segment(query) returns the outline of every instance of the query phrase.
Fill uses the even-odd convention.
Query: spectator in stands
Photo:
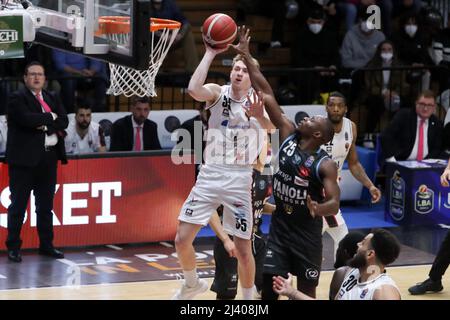
[[[439,70],[438,77],[440,90],[439,94],[440,93],[445,90],[450,88],[450,19],[448,19],[447,23],[447,27],[439,31],[433,39],[432,44],[432,57],[435,64],[442,67]],[[447,16],[450,18],[450,12]]]
[[[337,29],[339,26],[337,19],[338,19],[336,4],[339,0],[312,0],[323,9],[326,14],[326,19],[328,23],[333,25],[333,28]]]
[[[103,131],[99,124],[91,120],[92,118],[92,105],[89,100],[77,99],[77,105],[74,119],[71,120],[66,131],[65,143],[66,153],[75,154],[80,154],[98,152],[106,152],[105,137]]]
[[[373,58],[377,47],[381,42],[385,40],[385,35],[380,31],[375,29],[375,26],[368,20],[368,16],[363,9],[361,12],[361,17],[358,24],[352,27],[346,34],[343,41],[340,52],[342,65],[343,67],[353,69],[365,67],[368,62]]]
[[[381,10],[382,29],[384,34],[388,37],[390,37],[392,33],[397,31],[397,27],[396,22],[404,15],[418,14],[422,6],[422,0],[377,0],[377,5],[379,5]]]
[[[339,56],[337,36],[336,32],[332,29],[327,27],[325,20],[325,13],[321,7],[310,12],[305,25],[298,33],[293,50],[293,65],[297,67],[323,69],[332,69],[321,71],[308,73],[307,77],[302,76],[300,80],[300,102],[304,104],[312,103],[312,98],[318,97],[321,92],[329,92],[337,90],[337,80],[335,71],[339,63]]]
[[[364,73],[365,88],[363,95],[367,95],[364,100],[368,110],[365,129],[366,133],[365,141],[370,144],[373,139],[373,133],[379,122],[381,117],[386,110],[392,115],[401,107],[408,107],[409,86],[406,81],[406,70],[387,70],[369,70]],[[394,67],[401,66],[402,62],[399,61],[392,41],[385,40],[378,45],[375,55],[365,67],[369,69]],[[366,145],[366,147],[374,147],[371,145]]]
[[[416,14],[411,14],[405,15],[399,20],[399,30],[393,34],[393,41],[397,50],[399,59],[407,65],[418,67],[421,67],[434,64],[428,52],[426,40],[420,20]],[[429,70],[423,69],[419,69],[419,70],[412,72],[408,76],[408,81],[418,91],[413,93],[415,97],[421,91],[429,89],[430,85],[430,74]]]
[[[273,0],[269,1],[265,0],[239,0],[237,6],[237,11],[236,22],[240,25],[245,24],[246,16],[250,14],[260,15],[272,19],[273,23],[272,24],[270,47],[275,48],[283,46],[285,25],[287,19],[295,19],[299,13],[300,6],[297,0]]]
[[[375,4],[377,0],[339,0],[337,4],[339,15],[344,17],[345,23],[345,30],[348,31],[355,25],[358,14],[362,7],[366,8],[367,6]]]
[[[111,134],[111,142],[110,151],[132,151],[153,150],[157,150],[161,149],[160,143],[158,139],[157,128],[157,124],[149,119],[148,118],[150,111],[150,101],[148,97],[133,97],[131,100],[131,110],[132,114],[124,117],[114,122]]]
[[[403,109],[399,110],[387,127],[381,134],[381,146],[383,155],[386,161],[419,160],[430,158],[438,158],[442,156],[443,126],[441,122],[434,114],[436,107],[435,97],[433,91],[425,90],[417,97],[415,109]]]
[[[4,117],[0,117],[0,155],[2,155],[4,154],[6,150],[7,136],[7,123],[6,116]]]
[[[60,79],[61,89],[61,97],[68,113],[74,112],[75,97],[77,89],[78,90],[86,91],[94,88],[94,99],[93,112],[99,112],[106,111],[106,90],[107,82],[106,67],[104,63],[97,60],[88,58],[88,57],[72,53],[60,51],[61,50],[53,49],[53,59],[55,67],[58,72],[59,76],[66,77],[73,77],[69,79]]]
[[[192,73],[196,68],[200,61],[190,23],[183,14],[177,5],[174,0],[151,0],[152,8],[152,17],[174,20],[182,23],[181,29],[179,30],[171,49],[182,48],[186,71]]]

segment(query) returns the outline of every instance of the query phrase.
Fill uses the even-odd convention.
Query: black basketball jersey
[[[261,237],[263,233],[261,229],[262,222],[262,215],[265,202],[266,198],[270,196],[271,180],[272,177],[268,175],[262,175],[259,171],[254,169],[253,172],[252,198],[253,212],[253,236]]]
[[[312,217],[307,206],[307,195],[319,203],[323,201],[323,185],[319,173],[319,169],[321,162],[329,157],[325,151],[321,149],[312,154],[302,151],[298,147],[299,136],[295,134],[287,138],[283,143],[279,152],[279,170],[273,175],[273,193],[276,204],[276,209],[272,217],[269,240],[282,245],[293,246],[299,248],[316,248],[321,250],[322,217]]]

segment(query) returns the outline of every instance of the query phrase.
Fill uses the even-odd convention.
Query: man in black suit
[[[31,190],[33,190],[36,203],[37,227],[40,241],[39,254],[57,258],[63,258],[64,254],[53,247],[53,203],[57,173],[57,163],[58,159],[67,164],[64,146],[64,130],[68,124],[66,113],[60,101],[48,92],[43,89],[45,82],[45,74],[44,67],[38,62],[32,62],[26,66],[24,76],[25,88],[13,93],[9,99],[7,108],[8,118],[8,133],[6,153],[6,159],[9,171],[9,185],[11,193],[11,204],[8,209],[8,234],[6,242],[9,260],[16,262],[21,262],[20,248],[22,243],[20,236],[21,229]]]
[[[438,292],[443,291],[442,278],[450,264],[450,229],[446,235],[433,262],[433,263],[428,275],[429,275],[428,279],[409,288],[408,291],[413,295],[419,295],[424,294],[428,292]],[[440,178],[441,184],[445,187],[449,187],[450,177],[450,158],[443,173]]]
[[[150,111],[150,102],[148,97],[133,97],[131,101],[131,108],[132,114],[115,121],[112,127],[110,151],[131,151],[154,150],[159,150],[161,147],[158,139],[157,128],[157,124],[151,120],[147,119]]]
[[[409,109],[400,109],[396,114],[386,129],[381,134],[381,145],[384,158],[388,161],[415,160],[420,160],[428,158],[441,158],[443,151],[443,126],[440,120],[434,114],[436,107],[435,97],[432,91],[425,90],[417,97],[415,110]]]

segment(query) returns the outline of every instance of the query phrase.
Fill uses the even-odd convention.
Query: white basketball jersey
[[[347,157],[350,148],[353,140],[352,123],[350,119],[343,117],[343,125],[341,130],[339,133],[335,133],[333,139],[327,144],[321,146],[322,149],[326,151],[333,160],[337,163],[338,167],[338,176],[340,176],[341,172],[344,162]]]
[[[358,268],[354,268],[345,278],[342,284],[336,299],[339,300],[373,300],[373,296],[375,292],[379,288],[384,285],[389,285],[395,287],[399,292],[399,290],[394,281],[385,273],[379,275],[375,278],[366,282],[362,283],[359,282],[360,273]]]
[[[264,144],[266,132],[261,127],[258,121],[254,118],[248,118],[245,112],[245,108],[250,104],[246,97],[238,101],[231,98],[231,88],[228,84],[221,87],[221,93],[219,98],[214,103],[207,107],[210,112],[210,116],[208,122],[208,129],[206,133],[206,145],[204,153],[205,164],[210,165],[227,165],[249,167],[253,165]],[[254,89],[250,89],[249,94],[250,95]]]

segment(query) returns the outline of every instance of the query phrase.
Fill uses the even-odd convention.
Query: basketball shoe
[[[435,281],[429,278],[423,282],[419,283],[414,286],[411,287],[407,290],[413,295],[419,295],[424,294],[427,292],[439,292],[443,290],[443,287],[441,281]]]
[[[204,292],[208,289],[208,284],[206,280],[202,279],[199,278],[196,285],[193,287],[188,287],[184,282],[181,288],[175,293],[171,300],[192,300],[195,296]]]

